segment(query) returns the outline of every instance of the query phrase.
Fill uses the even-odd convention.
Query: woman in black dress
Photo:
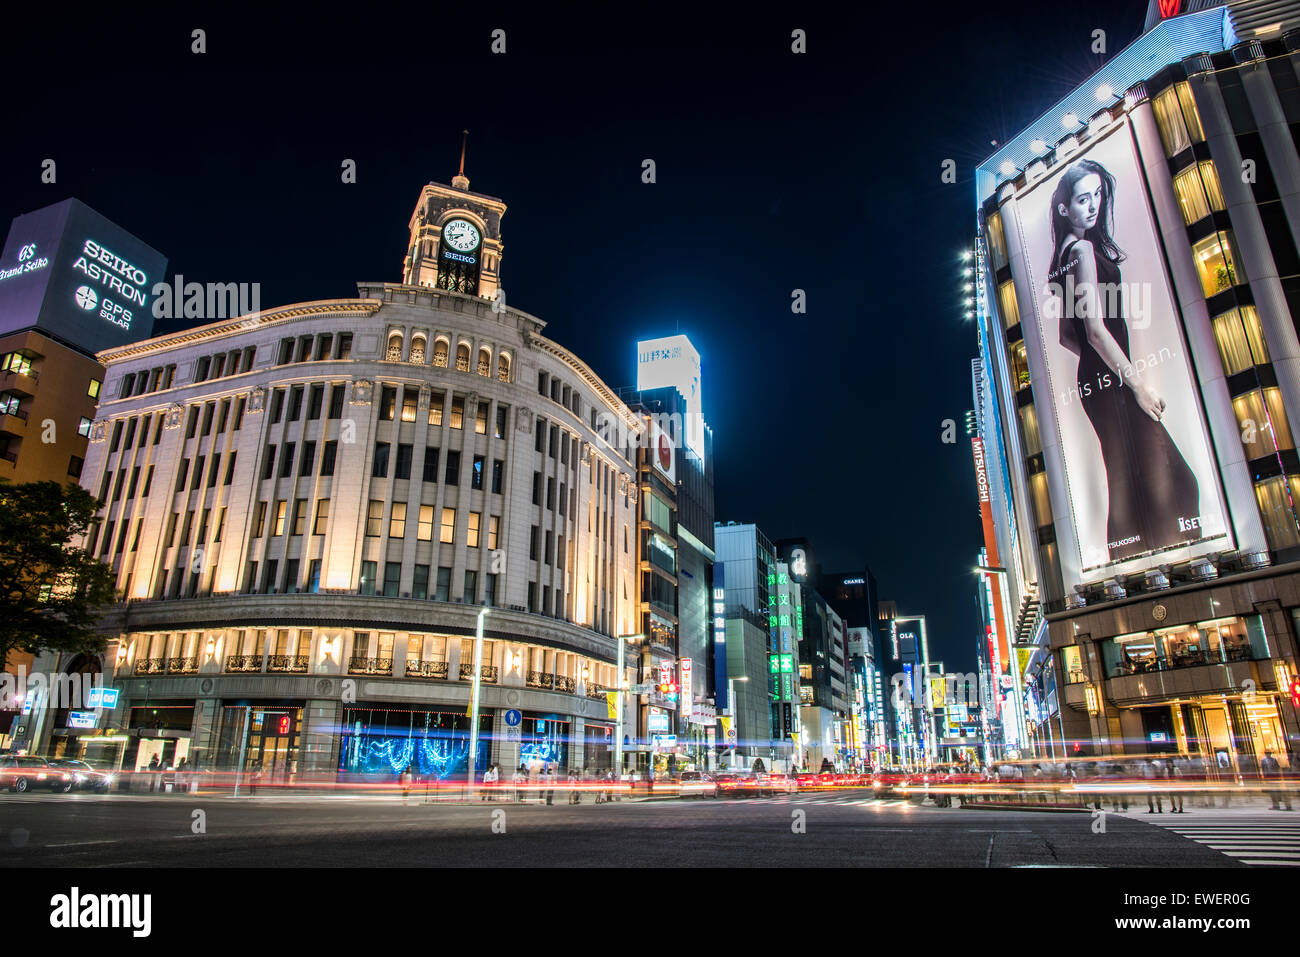
[[[1102,165],[1087,159],[1076,162],[1064,173],[1052,197],[1053,270],[1049,278],[1058,292],[1072,275],[1074,295],[1067,294],[1060,315],[1060,342],[1079,357],[1077,376],[1078,396],[1100,444],[1108,489],[1107,552],[1110,563],[1200,537],[1198,482],[1161,421],[1167,403],[1132,365],[1120,267],[1125,258],[1112,237],[1115,179]]]

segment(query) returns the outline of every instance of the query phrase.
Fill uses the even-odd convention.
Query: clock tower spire
[[[462,146],[459,170],[449,185],[430,183],[423,188],[409,223],[410,237],[403,272],[403,283],[438,288],[491,299],[500,287],[500,264],[503,248],[500,236],[500,224],[507,205],[496,197],[470,192],[468,179],[464,173],[468,131],[462,131]]]
[[[458,174],[452,180],[452,185],[454,188],[461,189],[468,191],[469,185],[469,181],[465,174],[465,161],[468,130],[462,130],[462,147]]]

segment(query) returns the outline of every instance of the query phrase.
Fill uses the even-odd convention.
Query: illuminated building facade
[[[1029,746],[1039,754],[1062,756],[1101,752],[1189,754],[1228,774],[1251,771],[1270,753],[1288,767],[1300,742],[1294,702],[1300,593],[1300,473],[1295,424],[1300,413],[1300,3],[1152,4],[1147,32],[981,165],[976,174],[979,230],[974,265],[980,349],[976,399],[992,494],[996,579],[1003,584],[1015,701]]]
[[[788,767],[793,755],[798,694],[794,674],[797,667],[797,641],[794,630],[792,595],[797,595],[797,587],[790,582],[787,571],[778,561],[772,543],[755,524],[715,523],[713,536],[717,555],[717,566],[723,569],[726,625],[726,672],[716,677],[719,700],[726,703],[737,731],[737,763],[749,768],[757,757],[770,769]],[[781,642],[786,648],[788,672],[773,672],[773,659],[780,670],[783,661],[774,649]]]
[[[108,372],[81,482],[107,502],[86,545],[111,566],[128,601],[106,618],[122,700],[113,720],[131,736],[126,766],[187,756],[205,766],[262,768],[269,774],[393,775],[410,764],[421,775],[441,777],[465,771],[476,615],[486,605],[478,769],[553,762],[562,767],[610,767],[615,723],[603,689],[617,687],[615,637],[638,631],[638,448],[643,424],[578,356],[542,335],[543,321],[499,301],[502,201],[473,192],[460,175],[451,186],[427,185],[413,215],[403,283],[360,283],[358,298],[294,304],[100,353]]]

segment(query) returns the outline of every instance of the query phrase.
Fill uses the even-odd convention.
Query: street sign
[[[120,689],[95,686],[86,690],[86,708],[103,708],[112,709],[117,707],[120,694]]]
[[[653,683],[645,683],[633,684],[628,689],[631,694],[642,695],[651,693],[653,687]]]
[[[84,729],[92,729],[96,726],[97,720],[97,716],[94,712],[78,711],[69,711],[67,727],[71,728]]]
[[[651,736],[652,742],[652,746],[657,750],[671,749],[677,747],[677,735],[673,734],[654,734]]]
[[[514,727],[520,725],[522,718],[521,712],[515,709],[511,709],[506,711],[504,718],[507,726]]]

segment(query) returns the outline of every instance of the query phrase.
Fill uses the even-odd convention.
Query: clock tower
[[[410,221],[410,239],[404,267],[404,283],[438,288],[488,298],[493,298],[500,285],[499,270],[502,251],[499,225],[507,207],[501,199],[469,191],[469,179],[464,174],[464,146],[459,170],[450,187],[430,182],[422,190]]]

